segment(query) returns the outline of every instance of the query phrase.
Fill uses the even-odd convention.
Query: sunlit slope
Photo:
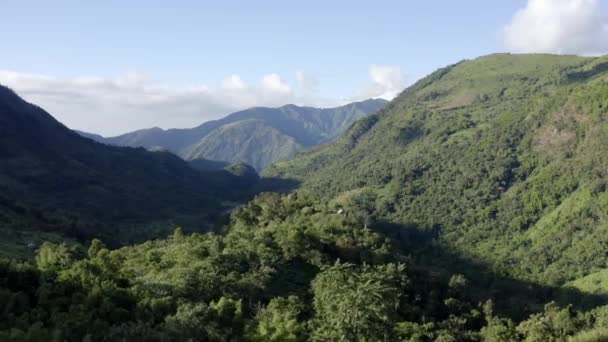
[[[374,219],[415,226],[422,230],[436,233],[437,241],[462,255],[490,265],[501,272],[544,283],[559,284],[588,274],[606,266],[608,261],[608,194],[605,189],[608,166],[608,58],[587,58],[571,56],[497,54],[459,63],[437,71],[406,90],[379,113],[357,122],[335,143],[273,166],[266,174],[304,181],[302,190],[330,198],[349,190],[362,189]]]

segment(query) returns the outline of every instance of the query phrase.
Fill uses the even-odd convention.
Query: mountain
[[[188,161],[203,156],[212,160],[243,160],[257,168],[261,169],[277,160],[285,160],[292,156],[297,151],[303,148],[295,139],[268,125],[262,120],[248,119],[224,125],[212,131],[200,140],[183,151],[181,155]]]
[[[384,222],[426,236],[444,249],[491,267],[497,273],[543,284],[559,285],[605,268],[608,263],[608,187],[608,57],[588,58],[572,56],[496,54],[460,63],[438,70],[406,90],[378,113],[358,121],[335,143],[312,150],[293,160],[277,163],[265,175],[300,180],[304,191],[328,200],[354,202],[365,208],[370,224]]]
[[[384,99],[371,99],[366,101],[358,102],[339,107],[324,109],[291,105],[275,108],[257,107],[231,114],[220,120],[210,121],[191,129],[173,129],[165,130],[158,128],[145,129],[109,138],[104,138],[86,133],[84,135],[100,142],[115,145],[168,150],[187,160],[208,159],[232,163],[243,162],[253,166],[256,170],[261,171],[272,163],[290,158],[299,150],[332,141],[348,128],[353,122],[380,109],[387,103]]]
[[[108,242],[115,242],[145,226],[149,227],[161,222],[185,225],[192,228],[204,229],[209,227],[223,210],[221,202],[232,198],[231,184],[239,178],[230,172],[216,169],[200,173],[175,155],[165,152],[150,152],[140,148],[110,146],[84,138],[67,128],[42,109],[21,99],[12,90],[0,86],[0,228],[4,233],[6,228],[23,235],[30,231],[57,233],[81,239],[103,236]]]

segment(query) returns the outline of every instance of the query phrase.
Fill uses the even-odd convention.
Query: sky
[[[399,1],[379,0],[235,1],[175,0],[171,1],[141,0],[70,1],[66,0],[0,0],[0,83],[10,87],[26,99],[41,106],[69,127],[108,136],[148,127],[192,127],[235,111],[255,106],[278,106],[290,103],[313,106],[330,107],[370,98],[391,99],[409,85],[439,67],[495,52],[600,55],[608,53],[608,0],[451,0]]]

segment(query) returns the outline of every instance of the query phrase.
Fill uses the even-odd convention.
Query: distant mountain
[[[293,155],[296,151],[302,149],[303,145],[298,143],[294,138],[283,133],[261,120],[249,119],[223,125],[212,131],[194,144],[183,150],[180,154],[188,160],[202,156],[214,160],[228,160],[232,161],[239,160],[245,161],[259,170],[275,161],[287,159]]]
[[[162,149],[170,151],[187,160],[202,159],[210,159],[232,163],[241,162],[251,165],[259,172],[272,163],[290,158],[299,150],[332,141],[342,133],[355,121],[379,110],[386,104],[386,100],[372,99],[334,108],[317,108],[288,105],[277,108],[258,107],[245,110],[231,114],[220,120],[210,121],[191,129],[173,129],[165,130],[158,128],[145,129],[109,138],[103,138],[97,135],[79,132],[80,134],[100,142],[121,146],[144,147],[148,149]]]
[[[169,220],[175,223],[204,229],[222,211],[221,204],[223,200],[232,198],[229,186],[237,176],[233,170],[221,170],[218,165],[201,172],[194,169],[181,159],[171,153],[161,152],[149,152],[142,148],[119,147],[102,144],[84,138],[67,128],[42,109],[23,100],[10,89],[0,86],[0,231],[8,228],[18,231],[31,229],[66,234],[76,238],[105,237],[107,242],[113,242],[131,228]],[[246,174],[247,179],[252,179],[251,174]]]

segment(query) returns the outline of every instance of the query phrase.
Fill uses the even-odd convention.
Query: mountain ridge
[[[277,108],[265,107],[255,107],[232,113],[221,119],[209,121],[190,129],[161,129],[157,127],[139,130],[114,137],[100,139],[98,136],[89,135],[89,137],[104,143],[122,146],[143,147],[150,149],[165,149],[187,160],[203,158],[229,162],[244,162],[253,166],[259,171],[274,162],[292,157],[297,151],[333,140],[357,119],[374,112],[388,102],[381,99],[370,99],[332,108],[316,108],[289,104]],[[258,135],[250,131],[249,137],[236,136],[216,133],[216,139],[219,135],[223,140],[213,144],[230,146],[226,151],[205,145],[205,137],[227,125],[233,125],[250,119],[254,119],[264,126]],[[247,141],[247,145],[236,144],[231,140]],[[289,141],[289,151],[282,144]],[[270,151],[281,151],[275,154]]]

